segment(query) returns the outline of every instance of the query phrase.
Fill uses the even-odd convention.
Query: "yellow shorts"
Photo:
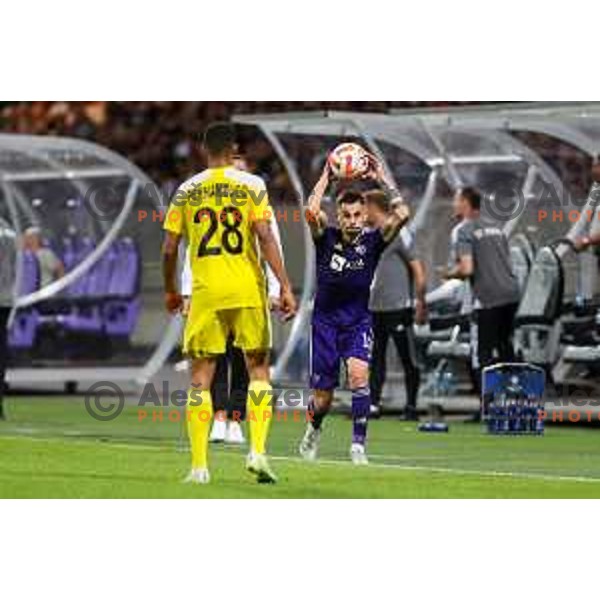
[[[220,355],[225,353],[228,339],[233,336],[233,345],[245,351],[263,351],[271,349],[271,333],[270,318],[267,306],[248,308],[222,309],[218,310],[203,307],[201,296],[196,303],[192,301],[184,335],[184,354],[192,358]]]

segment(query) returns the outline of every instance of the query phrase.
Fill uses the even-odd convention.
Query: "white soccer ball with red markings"
[[[338,179],[347,180],[359,179],[366,174],[370,167],[368,155],[364,149],[359,145],[354,143],[343,143],[335,148],[329,155],[328,160],[333,175]]]

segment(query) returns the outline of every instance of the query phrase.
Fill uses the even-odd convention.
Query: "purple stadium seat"
[[[105,255],[90,269],[65,290],[65,297],[73,299],[73,304],[67,311],[52,318],[52,322],[56,323],[62,330],[70,332],[93,333],[102,333],[103,325],[101,314],[101,308],[98,303],[90,302],[95,298],[102,295],[102,275],[108,268],[105,264],[107,260]],[[65,245],[64,259],[66,268],[68,263],[71,269],[75,267],[95,250],[95,244],[92,239],[87,237],[80,240],[69,238]]]
[[[111,337],[128,338],[135,329],[141,307],[139,295],[141,270],[139,251],[132,239],[123,239],[112,245],[91,269],[84,274],[65,290],[63,297],[67,304],[58,313],[44,318],[44,323],[53,323],[65,332],[76,333],[106,334]],[[66,238],[63,242],[64,249],[62,256],[67,272],[79,264],[95,249],[94,242],[89,238],[78,239]]]
[[[29,349],[34,345],[39,317],[38,311],[32,307],[27,309],[20,310],[16,315],[9,333],[8,343],[10,348],[17,350],[24,350]],[[22,272],[20,296],[24,296],[34,292],[39,288],[39,266],[36,258],[33,253],[26,251],[23,255]]]
[[[61,256],[64,267],[66,272],[73,270],[76,265],[77,256],[76,255],[76,247],[75,249],[76,242],[73,237],[67,237],[63,239],[62,246],[62,252],[58,252]]]
[[[105,328],[108,335],[118,337],[128,337],[132,334],[136,327],[141,307],[141,301],[139,296],[141,273],[141,263],[138,249],[132,239],[124,239],[117,243],[115,251],[115,259],[108,289],[109,298],[104,307]]]

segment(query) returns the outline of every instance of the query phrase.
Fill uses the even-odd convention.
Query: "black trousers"
[[[372,361],[370,373],[370,385],[373,405],[379,406],[381,402],[382,391],[386,380],[387,372],[387,349],[390,336],[395,345],[404,369],[407,403],[407,408],[414,411],[416,408],[421,376],[417,361],[414,331],[414,312],[410,309],[391,312],[377,312],[373,314],[373,332],[374,336]]]
[[[480,370],[500,362],[515,362],[515,357],[513,342],[513,337],[515,325],[515,319],[519,304],[509,304],[492,308],[480,309],[477,313],[478,335],[478,358]]]
[[[219,357],[211,391],[215,413],[222,411],[226,412],[228,419],[242,421],[246,419],[246,405],[249,382],[249,378],[243,352],[234,346],[230,340],[227,347],[226,354]]]
[[[7,326],[9,317],[12,309],[8,307],[0,307],[0,418],[3,417],[3,404],[5,388],[5,382],[6,370],[8,359],[8,331]]]

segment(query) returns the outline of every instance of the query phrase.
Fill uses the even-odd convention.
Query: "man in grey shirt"
[[[16,235],[14,231],[6,221],[0,217],[0,420],[5,419],[4,406],[5,376],[8,357],[8,323],[14,301],[14,288],[16,276]]]
[[[417,420],[417,401],[420,384],[420,370],[417,362],[414,332],[414,322],[421,323],[426,319],[426,306],[425,302],[426,284],[425,270],[422,263],[413,255],[407,233],[403,231],[386,249],[380,259],[371,290],[370,309],[373,315],[373,352],[370,373],[370,385],[372,401],[371,417],[379,417],[382,391],[386,379],[387,349],[389,338],[393,340],[404,369],[406,392],[405,420]],[[376,227],[381,226],[387,217],[389,209],[386,195],[378,192],[370,192],[366,195],[369,211],[369,218],[372,225]]]
[[[508,238],[498,226],[483,223],[480,215],[481,195],[475,188],[465,188],[457,193],[454,202],[454,215],[463,220],[453,232],[451,253],[454,263],[447,276],[470,281],[475,299],[478,330],[478,360],[480,369],[501,362],[513,362],[515,358],[512,339],[514,330],[514,322],[520,299],[520,292],[518,280],[512,270]]]

